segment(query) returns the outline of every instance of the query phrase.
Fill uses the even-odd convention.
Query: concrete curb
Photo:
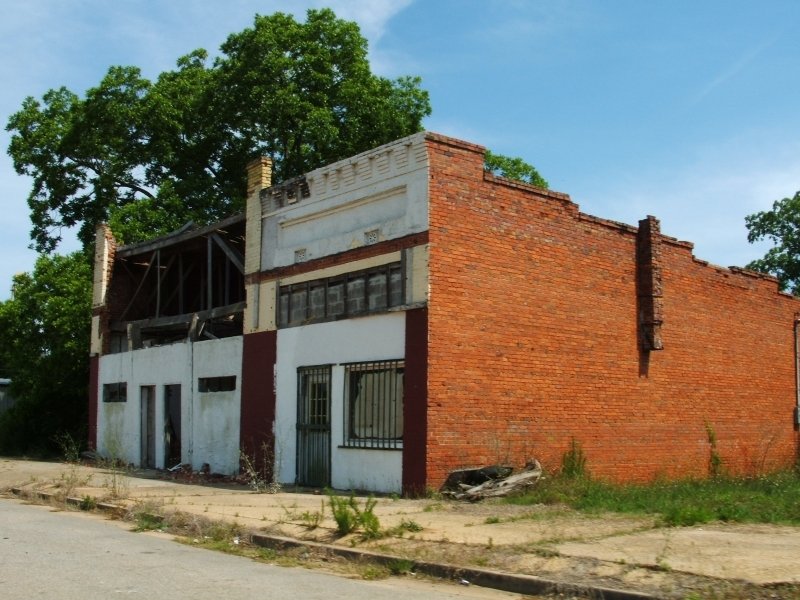
[[[463,581],[473,585],[526,595],[562,593],[578,594],[601,600],[657,600],[659,597],[643,593],[595,586],[565,583],[530,575],[515,574],[491,570],[414,560],[410,561],[415,571],[431,576],[454,581]],[[357,561],[366,561],[388,566],[407,559],[391,555],[280,536],[260,534],[253,534],[250,541],[257,546],[279,550],[303,547]],[[12,487],[11,492],[18,497],[32,497],[46,501],[57,499],[57,495],[53,493]],[[125,507],[105,502],[97,502],[95,508],[118,515],[125,512]],[[63,500],[71,506],[81,507],[84,499],[73,497],[68,497]]]
[[[13,487],[9,490],[16,496],[21,497],[30,497],[45,501],[55,500],[59,499],[58,495],[54,493],[35,490],[27,490],[17,487]],[[94,507],[103,511],[116,514],[124,514],[126,507],[106,502],[96,502]],[[80,508],[85,499],[74,497],[67,497],[63,499],[66,504]]]
[[[458,566],[424,561],[412,561],[414,571],[428,575],[454,581],[465,581],[471,584],[519,594],[531,595],[536,594],[569,593],[585,595],[589,597],[607,600],[653,600],[658,597],[643,593],[616,589],[559,582],[535,576],[506,573],[492,570]],[[361,560],[386,565],[392,565],[403,559],[396,556],[308,541],[271,535],[253,534],[250,540],[256,545],[277,550],[291,548],[304,547],[353,560]]]

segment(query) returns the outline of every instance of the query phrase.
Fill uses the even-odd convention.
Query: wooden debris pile
[[[523,492],[533,486],[542,477],[542,468],[540,463],[534,459],[527,464],[523,470],[514,475],[511,467],[497,465],[475,469],[463,469],[451,472],[441,489],[443,495],[459,500],[478,501],[486,498],[501,497]]]

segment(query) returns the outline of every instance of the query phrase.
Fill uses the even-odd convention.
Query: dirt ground
[[[660,528],[653,517],[634,517],[615,514],[585,515],[561,506],[514,506],[495,501],[472,504],[438,499],[411,500],[379,497],[375,510],[382,529],[394,532],[377,540],[364,540],[359,533],[339,536],[325,495],[287,490],[274,494],[257,494],[240,485],[224,484],[209,485],[200,477],[192,484],[173,481],[156,472],[111,470],[95,467],[0,459],[0,491],[15,487],[28,494],[44,491],[81,499],[89,497],[163,514],[173,512],[237,524],[251,531],[387,553],[413,561],[428,561],[511,573],[533,575],[558,582],[640,592],[664,598],[800,598],[800,528],[714,524],[687,528]]]

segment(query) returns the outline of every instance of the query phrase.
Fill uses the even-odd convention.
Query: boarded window
[[[403,435],[403,411],[404,365],[402,360],[348,364],[345,369],[345,446],[371,448],[401,448]]]
[[[387,272],[377,272],[369,275],[368,280],[368,310],[372,312],[387,308]]]
[[[282,327],[386,311],[391,308],[402,306],[404,297],[403,280],[403,271],[401,263],[392,263],[367,270],[289,285],[281,286],[278,295],[277,317],[278,325]]]
[[[236,376],[223,376],[217,377],[198,378],[198,391],[201,393],[222,392],[233,391],[236,389]]]
[[[127,382],[116,382],[103,385],[103,402],[127,402]]]
[[[327,291],[327,315],[330,317],[336,317],[345,314],[345,283],[341,280],[328,282]]]
[[[319,282],[309,287],[309,305],[308,316],[310,320],[318,320],[325,317],[326,307],[326,290],[324,282]]]
[[[347,285],[347,310],[349,315],[355,315],[365,311],[366,307],[365,298],[365,284],[364,277],[353,277],[348,280]]]
[[[290,299],[290,320],[294,323],[299,323],[305,321],[307,318],[307,289],[303,287],[292,288]]]

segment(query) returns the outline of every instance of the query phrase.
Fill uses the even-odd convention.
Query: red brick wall
[[[658,476],[706,475],[710,451],[706,423],[716,435],[718,452],[731,470],[749,472],[791,464],[798,447],[794,425],[795,385],[792,323],[800,302],[777,293],[775,281],[712,267],[693,259],[690,245],[661,238],[664,350],[641,353],[637,336],[636,229],[581,214],[567,196],[484,177],[481,148],[430,135],[430,262],[427,485],[438,486],[451,468],[503,462],[522,465],[528,457],[539,458],[547,469],[556,470],[573,437],[583,445],[593,475],[618,480],[645,480]]]

